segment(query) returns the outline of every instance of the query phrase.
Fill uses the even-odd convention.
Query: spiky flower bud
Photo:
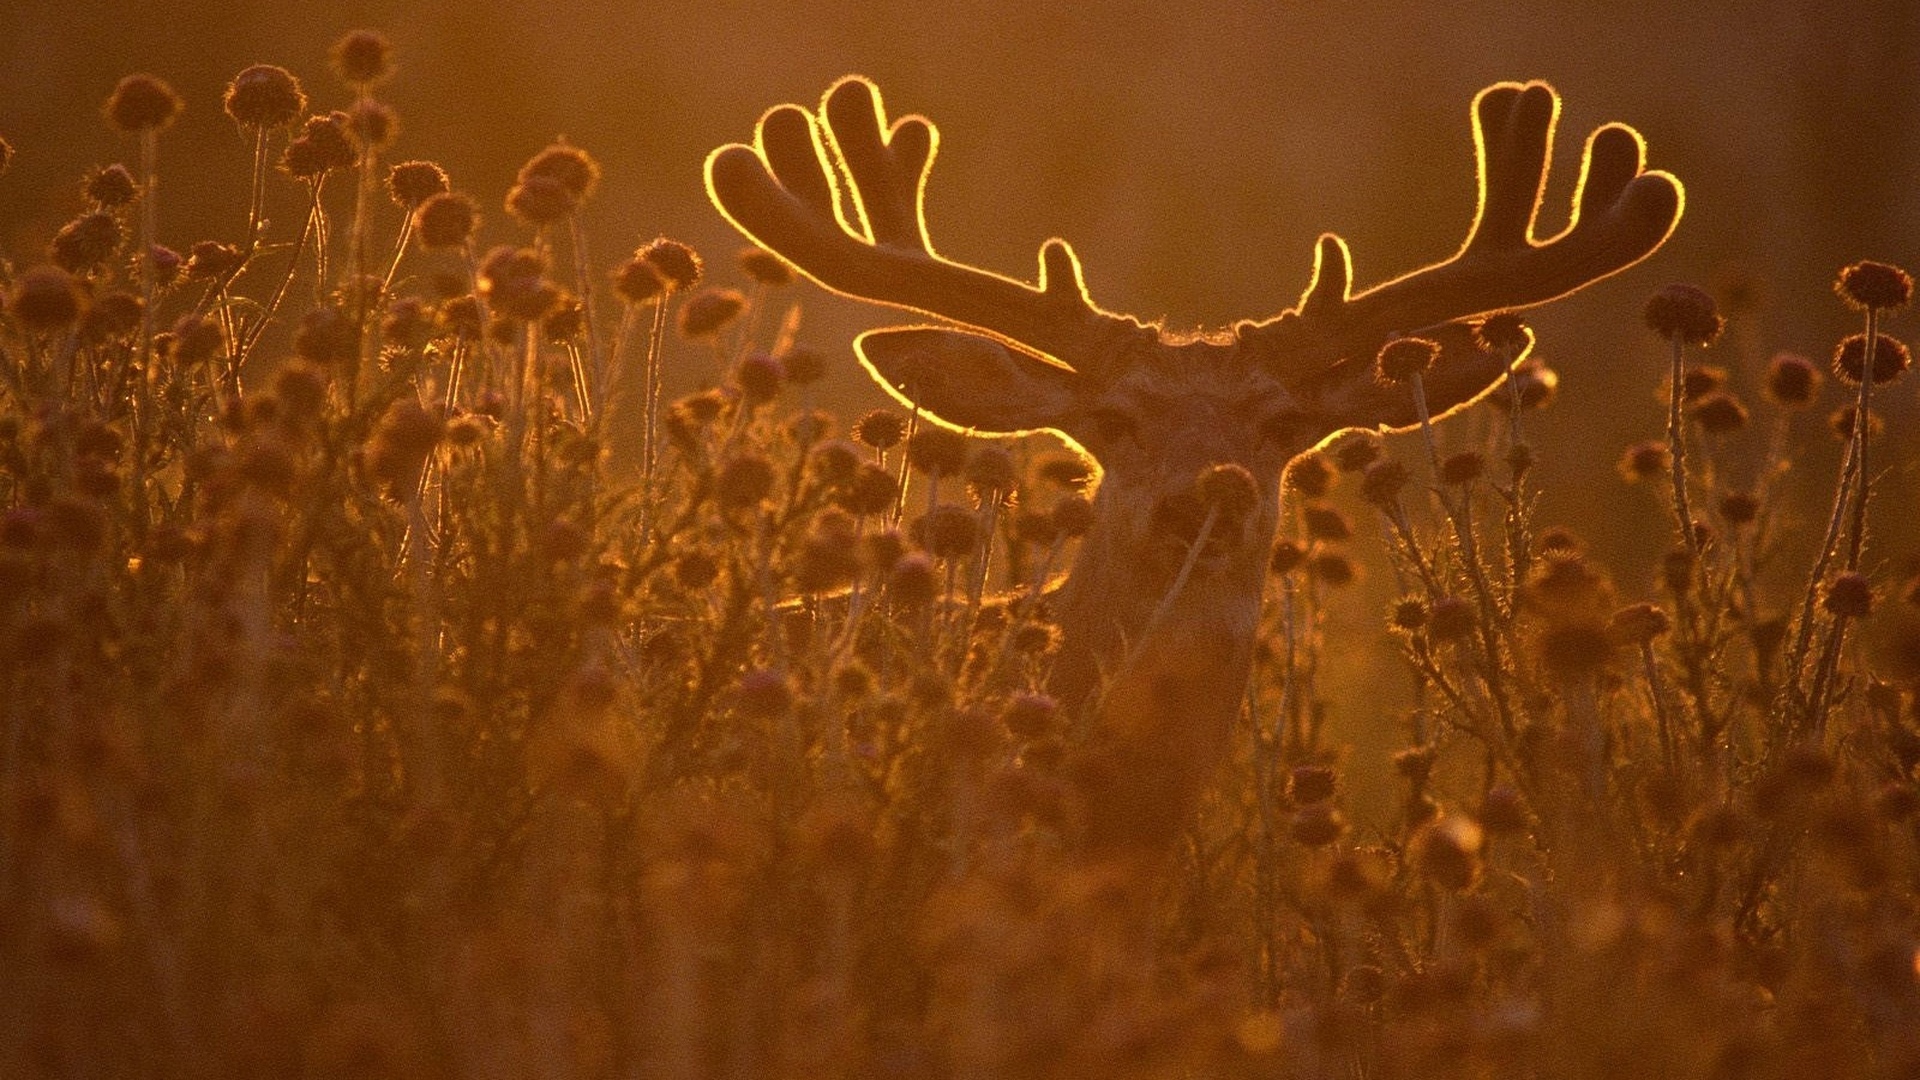
[[[363,29],[349,32],[334,43],[330,51],[330,59],[334,71],[347,84],[360,87],[370,86],[383,80],[391,74],[391,44],[385,36],[377,31]]]
[[[737,510],[757,505],[771,493],[776,480],[775,467],[765,458],[755,454],[743,454],[727,461],[721,468],[715,482],[714,495],[724,509]]]
[[[1671,450],[1664,441],[1648,440],[1629,446],[1623,454],[1617,467],[1622,477],[1630,482],[1651,481],[1665,475],[1671,464]]]
[[[1801,408],[1810,404],[1818,397],[1824,377],[1814,362],[1803,356],[1787,352],[1779,352],[1771,359],[1766,377],[1765,390],[1770,399],[1783,408]]]
[[[243,128],[275,128],[288,124],[306,111],[308,99],[298,79],[287,69],[273,65],[258,64],[243,69],[229,84],[223,96],[223,106],[228,115]]]
[[[110,123],[123,132],[130,133],[164,129],[175,119],[183,107],[183,99],[164,81],[149,74],[134,74],[121,79],[105,104],[104,111]]]
[[[1351,525],[1344,514],[1334,507],[1314,504],[1303,507],[1302,516],[1308,536],[1315,540],[1340,542],[1350,539],[1353,534]]]
[[[1469,450],[1449,455],[1440,464],[1438,474],[1440,481],[1444,484],[1456,486],[1468,484],[1480,478],[1485,472],[1486,464],[1484,456],[1478,452]]]
[[[280,163],[281,170],[294,178],[315,179],[332,170],[351,168],[359,162],[359,152],[349,134],[350,118],[343,112],[336,111],[325,116],[313,116],[306,121],[299,135],[288,144]]]
[[[1748,411],[1742,402],[1732,394],[1722,391],[1707,394],[1690,408],[1691,418],[1708,434],[1728,434],[1744,428],[1748,420]]]
[[[915,540],[934,557],[950,560],[964,558],[972,554],[980,538],[979,521],[972,512],[958,505],[944,504],[936,507],[914,522],[911,532]]]
[[[447,193],[451,189],[448,177],[442,166],[430,161],[416,160],[395,164],[388,171],[386,186],[390,196],[397,205],[408,210],[414,210],[434,197]]]
[[[106,210],[97,210],[82,215],[64,225],[56,235],[49,249],[53,262],[72,273],[83,274],[100,267],[118,250],[123,238],[123,231],[118,218]]]
[[[678,312],[678,329],[683,337],[695,341],[712,339],[746,309],[745,296],[736,290],[725,288],[711,288],[690,297]]]
[[[1638,646],[1647,644],[1671,630],[1672,620],[1665,610],[1652,603],[1638,603],[1618,609],[1610,616],[1608,630],[1613,640],[1627,645]]]
[[[938,477],[958,474],[964,467],[969,449],[968,437],[958,432],[933,424],[925,424],[913,433],[907,444],[907,461],[913,469]]]
[[[776,255],[757,247],[747,247],[738,252],[737,261],[743,272],[759,284],[774,287],[790,284],[793,280],[793,272],[786,262]]]
[[[1876,334],[1873,352],[1873,381],[1877,384],[1891,382],[1911,366],[1911,356],[1906,344],[1886,334]],[[1834,370],[1844,381],[1857,386],[1865,376],[1867,341],[1865,334],[1853,334],[1842,340],[1835,350],[1833,361]]]
[[[854,433],[859,441],[871,447],[884,451],[898,444],[905,436],[907,428],[907,419],[898,413],[887,409],[874,409],[862,416],[855,424]]]
[[[1710,345],[1719,335],[1724,325],[1712,298],[1705,290],[1689,284],[1675,283],[1660,288],[1648,301],[1643,314],[1648,327],[1663,338],[1696,345]]]
[[[1260,495],[1258,485],[1247,468],[1236,464],[1219,464],[1204,469],[1196,479],[1196,492],[1205,506],[1212,510],[1217,510],[1222,518],[1229,521],[1242,519],[1258,506]]]
[[[84,186],[84,194],[89,202],[102,209],[116,209],[130,204],[139,196],[139,187],[128,169],[123,165],[115,163],[104,167],[89,176]]]
[[[1911,297],[1913,286],[1912,277],[1900,267],[1876,261],[1862,261],[1842,269],[1834,282],[1835,292],[1851,306],[1860,309],[1894,310],[1905,306]]]
[[[1380,376],[1388,382],[1407,383],[1426,372],[1440,352],[1440,346],[1431,340],[1415,337],[1405,337],[1391,340],[1377,354],[1377,363]]]
[[[1288,467],[1285,474],[1288,485],[1308,499],[1323,498],[1331,488],[1335,476],[1323,455],[1317,452],[1309,452],[1297,456]]]
[[[692,288],[700,282],[703,274],[702,262],[695,250],[683,243],[664,237],[659,237],[638,249],[635,257],[649,264],[671,291],[684,291]]]
[[[1827,611],[1837,616],[1848,618],[1865,618],[1871,613],[1873,602],[1873,592],[1871,584],[1865,576],[1856,572],[1847,572],[1837,576],[1829,586],[1823,604]]]
[[[7,308],[28,331],[49,332],[63,330],[79,320],[84,299],[79,285],[68,271],[55,266],[42,265],[31,268],[15,278]]]

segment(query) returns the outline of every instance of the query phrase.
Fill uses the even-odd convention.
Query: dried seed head
[[[1857,404],[1836,409],[1829,417],[1829,426],[1836,438],[1843,442],[1851,441],[1855,436],[1858,409]],[[1868,436],[1878,438],[1884,429],[1884,423],[1877,410],[1868,410]]]
[[[893,509],[899,494],[899,484],[891,472],[870,461],[862,461],[849,484],[833,496],[836,504],[851,513],[865,516],[885,513]]]
[[[1358,474],[1382,458],[1385,451],[1383,441],[1376,433],[1355,429],[1344,433],[1336,439],[1328,451],[1333,463],[1340,472]]]
[[[409,297],[396,300],[388,306],[386,315],[381,324],[381,337],[386,344],[401,348],[422,348],[432,338],[435,328],[433,313],[421,300]]]
[[[519,172],[518,179],[522,184],[535,179],[548,179],[558,183],[575,202],[584,202],[595,193],[602,172],[596,160],[585,151],[562,141],[549,146],[529,160]]]
[[[741,249],[737,256],[738,263],[744,273],[760,284],[772,287],[785,286],[793,281],[793,271],[785,261],[768,251],[752,246]]]
[[[1337,588],[1351,584],[1358,577],[1358,569],[1351,559],[1339,552],[1321,552],[1310,560],[1309,570],[1318,581],[1327,586]]]
[[[214,319],[188,314],[174,324],[171,334],[172,338],[171,353],[175,362],[185,368],[207,362],[224,351],[226,342],[220,323]]]
[[[938,595],[939,579],[931,558],[925,553],[913,552],[904,555],[895,562],[889,574],[888,583],[889,594],[894,601],[909,609],[922,607],[929,603]]]
[[[776,481],[775,467],[767,459],[756,454],[747,453],[730,459],[721,467],[715,481],[715,497],[724,509],[735,510],[756,506],[770,494]]]
[[[1622,477],[1631,482],[1656,480],[1666,474],[1671,465],[1670,449],[1664,441],[1649,440],[1628,447],[1617,466]]]
[[[84,185],[84,194],[89,202],[102,209],[114,209],[131,204],[139,195],[139,186],[125,166],[116,163],[103,167],[90,175]]]
[[[739,291],[727,288],[709,288],[689,298],[678,311],[678,330],[683,337],[696,341],[712,339],[746,309],[746,299]]]
[[[560,181],[548,176],[536,176],[523,179],[507,192],[505,207],[510,214],[523,223],[535,227],[551,224],[567,217],[577,207],[577,199]]]
[[[318,416],[326,398],[328,379],[323,369],[297,361],[282,365],[274,375],[273,392],[289,419],[298,422]]]
[[[1351,539],[1353,530],[1346,517],[1337,508],[1312,503],[1301,510],[1308,537],[1314,540],[1339,542]]]
[[[1901,268],[1890,264],[1872,261],[1862,261],[1842,269],[1834,282],[1835,292],[1851,306],[1860,309],[1892,310],[1904,307],[1912,296],[1913,282],[1911,276]]]
[[[1478,479],[1485,473],[1486,463],[1484,456],[1478,452],[1469,450],[1450,455],[1441,462],[1438,475],[1443,484],[1452,485],[1466,485]]]
[[[123,239],[123,231],[118,218],[106,210],[97,210],[82,215],[64,225],[56,235],[50,246],[50,255],[54,263],[74,274],[86,274],[106,263],[118,249]]]
[[[668,285],[650,263],[636,256],[615,269],[611,274],[614,290],[627,303],[638,305],[658,299],[668,291]]]
[[[1647,302],[1643,315],[1648,327],[1663,338],[1693,345],[1708,345],[1717,339],[1724,325],[1711,296],[1697,286],[1677,283],[1661,287]]]
[[[163,80],[148,74],[136,74],[120,79],[105,105],[104,112],[110,123],[123,132],[130,133],[164,129],[177,117],[184,104],[176,92]]]
[[[1422,873],[1441,887],[1462,892],[1471,887],[1478,877],[1485,833],[1479,825],[1465,816],[1451,815],[1439,819],[1424,828],[1414,842],[1414,858]]]
[[[283,67],[259,64],[244,68],[229,84],[223,97],[223,108],[235,122],[245,128],[274,128],[288,124],[305,112],[308,100],[297,77]]]
[[[907,422],[905,417],[891,410],[880,408],[866,413],[855,423],[854,436],[867,446],[884,451],[898,444],[906,436]]]
[[[1011,695],[1001,714],[1001,722],[1014,737],[1028,741],[1045,737],[1053,732],[1060,706],[1052,696],[1040,693],[1022,691]]]
[[[970,449],[967,437],[958,432],[933,424],[922,425],[908,440],[906,453],[909,465],[916,470],[938,477],[958,474],[964,467]]]
[[[1281,540],[1276,543],[1269,560],[1269,569],[1273,574],[1284,576],[1300,568],[1306,561],[1308,554],[1307,549],[1301,545],[1289,540]]]
[[[1659,606],[1649,603],[1638,603],[1616,610],[1609,619],[1609,632],[1613,639],[1622,644],[1638,646],[1647,644],[1670,630],[1672,624],[1671,617]]]
[[[380,418],[366,447],[364,458],[369,474],[387,484],[390,495],[398,500],[411,496],[429,456],[445,435],[447,425],[437,409],[429,410],[410,394],[395,401]]]
[[[651,266],[670,291],[684,291],[692,288],[700,282],[703,274],[702,261],[692,248],[680,242],[660,236],[637,250],[635,257]]]
[[[1416,631],[1428,624],[1429,612],[1426,604],[1418,598],[1402,598],[1394,604],[1390,616],[1390,623],[1401,630]]]
[[[530,322],[540,320],[559,307],[563,299],[560,289],[545,278],[547,259],[537,250],[503,245],[492,249],[481,262],[478,275],[481,292],[495,313]]]
[[[338,309],[328,306],[313,309],[304,316],[294,335],[293,348],[295,355],[301,359],[322,367],[351,364],[359,354],[359,328],[352,319]]]
[[[1513,408],[1513,397],[1517,394],[1521,410],[1543,409],[1551,403],[1557,391],[1558,375],[1545,361],[1537,358],[1531,358],[1514,368],[1509,377],[1510,391],[1490,395],[1486,400],[1498,410],[1509,411]]]
[[[1911,364],[1910,352],[1904,343],[1888,335],[1877,333],[1873,351],[1873,381],[1877,384],[1890,382],[1904,372]],[[1856,386],[1862,381],[1866,368],[1867,339],[1865,334],[1853,334],[1844,339],[1836,348],[1833,360],[1833,369],[1842,380]]]
[[[1415,337],[1405,337],[1392,340],[1381,348],[1377,356],[1378,372],[1384,380],[1394,383],[1406,383],[1425,373],[1439,353],[1441,347],[1431,340]]]
[[[1721,390],[1725,385],[1727,378],[1726,368],[1717,365],[1699,364],[1688,367],[1683,373],[1681,383],[1681,394],[1683,402],[1692,402],[1708,394]]]
[[[337,111],[328,115],[310,117],[303,126],[300,134],[291,141],[284,152],[280,164],[282,171],[295,178],[314,179],[331,170],[351,168],[359,162],[359,152],[349,134],[350,119],[346,113]]]
[[[355,102],[349,112],[348,130],[360,148],[366,150],[381,150],[390,145],[397,137],[400,126],[398,115],[391,107],[381,102],[368,99]]]
[[[1288,485],[1307,498],[1315,499],[1324,497],[1331,488],[1334,478],[1334,473],[1323,455],[1317,452],[1310,452],[1297,456],[1285,471]]]
[[[812,473],[831,488],[843,490],[853,482],[863,458],[857,447],[847,441],[836,439],[822,443],[813,449],[810,459]]]
[[[965,558],[972,555],[980,537],[979,522],[973,512],[957,505],[945,504],[934,508],[913,523],[911,534],[917,543],[935,557],[950,560]]]
[[[448,177],[442,166],[430,161],[416,160],[395,164],[388,170],[386,185],[389,195],[396,204],[407,210],[414,210],[430,199],[448,192],[451,188]]]
[[[1290,836],[1303,846],[1316,848],[1328,846],[1340,839],[1346,832],[1346,822],[1340,810],[1329,802],[1322,801],[1303,806],[1295,812],[1289,827]]]
[[[1824,377],[1816,365],[1806,357],[1787,352],[1779,352],[1771,359],[1765,382],[1766,393],[1773,402],[1784,408],[1801,408],[1810,404],[1818,397]]]
[[[88,341],[97,342],[129,334],[140,327],[145,305],[141,298],[125,291],[114,291],[98,298],[89,306],[83,318],[80,335]]]
[[[1003,499],[1012,493],[1017,486],[1019,473],[1012,455],[1004,446],[993,443],[982,447],[974,452],[965,466],[964,475],[969,486],[983,502],[996,492]]]
[[[349,32],[333,44],[330,51],[330,59],[333,70],[347,84],[363,88],[380,82],[391,74],[391,43],[384,35],[376,31],[363,29]]]
[[[744,403],[749,407],[764,403],[777,396],[785,380],[785,370],[780,361],[767,353],[754,352],[743,358],[733,372],[734,382],[740,389]]]
[[[802,346],[793,346],[779,356],[788,381],[796,385],[804,386],[813,384],[825,376],[828,370],[827,356],[817,350]]]
[[[442,192],[429,197],[415,210],[415,228],[421,244],[428,249],[460,249],[466,246],[477,227],[479,220],[477,206],[470,197],[460,193]]]
[[[1337,774],[1333,768],[1323,765],[1305,765],[1292,768],[1288,778],[1288,796],[1299,807],[1330,800],[1335,795],[1337,787]]]
[[[1700,399],[1690,409],[1691,418],[1708,434],[1729,434],[1745,427],[1749,415],[1745,406],[1737,397],[1724,391],[1716,391]]]
[[[1828,587],[1823,603],[1826,610],[1835,615],[1846,618],[1865,618],[1871,613],[1873,602],[1873,592],[1871,584],[1865,576],[1856,572],[1847,572],[1837,576]]]
[[[1386,458],[1367,467],[1364,472],[1361,487],[1362,495],[1367,501],[1383,507],[1388,507],[1395,503],[1401,491],[1409,481],[1410,477],[1405,467],[1396,459]]]
[[[1196,492],[1204,505],[1210,509],[1217,509],[1222,519],[1229,522],[1242,520],[1258,506],[1260,497],[1258,485],[1248,469],[1237,464],[1218,464],[1204,469],[1196,479]]]
[[[192,280],[215,280],[226,277],[239,269],[244,260],[244,256],[237,246],[208,240],[195,243],[190,250],[185,270],[188,278]]]
[[[1486,317],[1475,329],[1476,341],[1482,348],[1509,356],[1516,355],[1532,343],[1532,335],[1521,316],[1514,312],[1500,312]]]
[[[1511,785],[1501,784],[1489,788],[1482,800],[1477,819],[1485,833],[1494,836],[1514,834],[1524,832],[1529,824],[1523,795]]]
[[[79,283],[65,270],[55,266],[42,265],[28,269],[14,280],[7,308],[28,331],[49,332],[63,330],[72,325],[80,318],[83,306],[83,294]]]

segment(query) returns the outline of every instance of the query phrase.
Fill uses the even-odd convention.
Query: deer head
[[[1297,306],[1268,318],[1183,337],[1093,304],[1073,249],[1057,238],[1041,245],[1036,285],[943,259],[932,246],[923,212],[923,193],[939,141],[933,124],[915,115],[889,122],[874,84],[851,76],[829,89],[818,112],[783,104],[761,117],[753,144],[721,146],[706,161],[709,196],[737,229],[831,291],[909,309],[957,324],[876,330],[860,336],[855,347],[866,368],[893,396],[950,426],[990,435],[1055,430],[1085,449],[1102,467],[1096,519],[1057,605],[1064,638],[1051,689],[1070,706],[1105,682],[1109,734],[1118,746],[1149,753],[1168,792],[1132,792],[1135,803],[1157,803],[1195,791],[1218,756],[1244,690],[1266,565],[1277,527],[1279,478],[1289,460],[1343,428],[1402,429],[1418,421],[1412,393],[1377,379],[1375,357],[1386,341],[1418,334],[1442,346],[1423,383],[1429,408],[1438,415],[1464,406],[1491,390],[1526,353],[1493,353],[1475,339],[1478,319],[1555,299],[1640,261],[1663,243],[1682,212],[1681,185],[1667,173],[1645,170],[1643,140],[1624,124],[1602,126],[1587,141],[1570,224],[1553,238],[1533,237],[1560,102],[1546,83],[1500,83],[1479,92],[1472,109],[1479,182],[1478,210],[1461,249],[1451,258],[1355,294],[1348,247],[1331,233],[1318,240],[1311,279]],[[1209,507],[1195,483],[1203,469],[1223,464],[1244,468],[1256,481],[1259,499],[1226,515]],[[1197,556],[1177,596],[1168,590],[1190,554]]]

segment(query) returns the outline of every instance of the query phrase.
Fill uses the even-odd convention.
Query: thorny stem
[[[1679,336],[1670,339],[1671,353],[1668,422],[1671,482],[1675,514],[1682,541],[1689,553],[1695,567],[1702,567],[1700,539],[1695,529],[1687,491],[1685,432],[1682,417],[1683,346]]]
[[[1848,539],[1846,569],[1850,572],[1858,570],[1865,537],[1869,494],[1872,481],[1869,458],[1871,428],[1869,407],[1875,376],[1878,308],[1867,308],[1863,366],[1853,432],[1856,460],[1856,480]]]
[[[321,196],[325,173],[311,181],[311,198],[308,212],[288,262],[287,269],[268,304],[255,323],[237,352],[234,365],[236,371],[242,368],[254,347],[270,325],[286,295],[296,274],[301,254],[309,238],[314,234],[316,223],[321,217]]]

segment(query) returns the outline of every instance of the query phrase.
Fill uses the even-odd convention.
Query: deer
[[[1485,318],[1554,301],[1642,261],[1667,241],[1683,213],[1684,189],[1671,173],[1646,168],[1645,140],[1627,124],[1601,125],[1586,141],[1568,223],[1554,236],[1535,238],[1561,99],[1545,81],[1495,83],[1474,96],[1471,113],[1479,195],[1466,238],[1453,256],[1356,293],[1349,246],[1333,232],[1318,236],[1309,282],[1294,307],[1212,331],[1182,333],[1095,305],[1073,247],[1058,237],[1040,245],[1036,283],[943,258],[931,243],[923,196],[940,141],[934,124],[917,114],[889,120],[876,84],[852,75],[832,84],[817,110],[782,104],[761,115],[752,142],[721,145],[706,158],[706,185],[712,203],[739,232],[829,291],[941,321],[863,332],[853,344],[861,365],[894,398],[930,421],[973,434],[1004,437],[1046,431],[1068,438],[1100,466],[1093,523],[1051,605],[1061,639],[1047,687],[1064,709],[1086,715],[1087,768],[1079,770],[1090,848],[1163,845],[1175,837],[1227,755],[1251,671],[1269,562],[1279,530],[1282,474],[1292,460],[1349,428],[1398,433],[1420,425],[1422,406],[1407,387],[1382,380],[1375,358],[1389,341],[1417,336],[1438,347],[1421,383],[1432,419],[1462,411],[1500,386],[1533,346],[1493,348],[1475,333]],[[1224,467],[1258,495],[1222,512],[1202,486]]]

